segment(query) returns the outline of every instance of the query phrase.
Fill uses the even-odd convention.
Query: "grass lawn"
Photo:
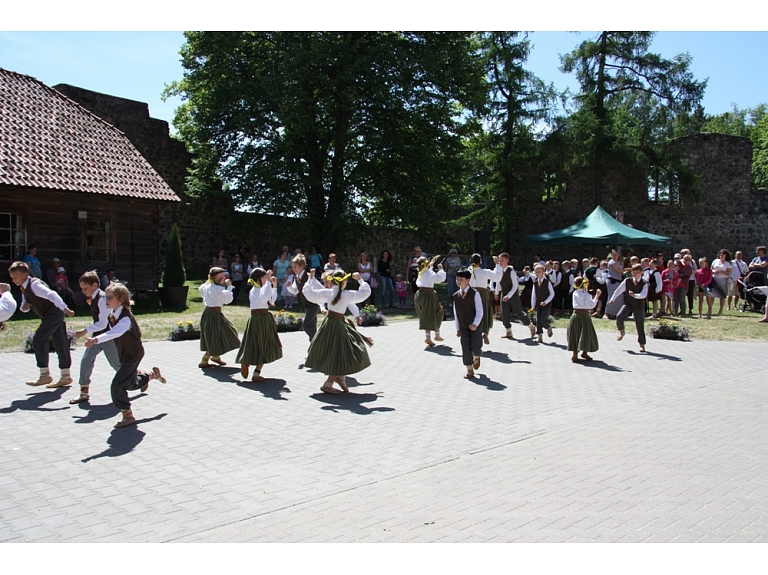
[[[666,320],[689,328],[691,339],[731,341],[768,341],[768,324],[758,323],[763,315],[751,312],[725,311],[722,317],[713,316],[712,320],[687,318],[681,319],[674,318]],[[204,307],[197,288],[203,281],[186,282],[190,286],[187,310],[173,311],[163,311],[159,302],[140,302],[133,308],[142,330],[144,340],[163,340],[167,338],[170,330],[180,322],[198,322]],[[39,323],[37,317],[17,312],[12,320],[7,322],[8,329],[0,335],[0,352],[20,351],[25,335],[35,329]],[[250,314],[246,294],[242,292],[237,305],[226,306],[224,312],[241,333]],[[409,295],[407,309],[385,308],[381,310],[391,321],[400,321],[417,318],[412,306],[412,299]],[[92,320],[87,309],[78,309],[75,316],[67,320],[68,328],[76,330],[91,324]],[[593,322],[597,331],[616,331],[615,322],[595,319]],[[446,302],[446,283],[435,285],[441,302]],[[568,318],[558,318],[552,327],[565,329]],[[629,319],[626,326],[628,337],[633,333],[634,323]],[[646,333],[651,326],[657,325],[659,321],[646,319]],[[299,304],[292,309],[295,313],[302,313],[303,307]],[[380,303],[380,290],[375,290],[377,307]],[[500,322],[495,322],[494,330],[502,330]],[[450,324],[445,327],[450,331],[454,328]],[[717,302],[713,309],[719,308]],[[321,315],[317,321],[323,321]]]

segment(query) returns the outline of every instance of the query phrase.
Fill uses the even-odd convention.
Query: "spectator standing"
[[[323,263],[324,265],[322,254],[318,253],[314,246],[310,248],[310,253],[308,257],[308,261],[310,269],[315,269],[315,277],[320,277],[323,271]]]
[[[457,292],[456,274],[462,267],[462,263],[457,254],[457,249],[450,249],[447,257],[443,264],[444,269],[446,273],[448,302],[451,304],[453,294]],[[454,306],[450,305],[450,309],[452,310]]]
[[[224,270],[227,277],[230,277],[229,268],[228,262],[224,254],[224,250],[219,250],[216,255],[212,260],[211,267],[218,267]]]
[[[385,307],[385,295],[388,290],[389,294],[389,308],[394,307],[394,288],[392,278],[391,259],[391,255],[388,250],[384,250],[381,254],[380,259],[377,265],[377,271],[379,275],[379,281],[381,285],[381,304],[382,308]]]
[[[336,271],[341,269],[341,266],[337,262],[337,255],[334,253],[330,253],[328,257],[328,262],[324,265],[323,270],[325,272],[331,272]]]
[[[712,295],[716,298],[718,298],[720,303],[719,307],[718,316],[722,315],[726,299],[729,292],[729,282],[731,281],[732,267],[730,253],[727,249],[721,249],[718,255],[718,258],[714,260],[711,267],[714,277],[712,284]]]
[[[768,275],[768,257],[766,253],[766,246],[758,246],[756,249],[757,256],[753,259],[749,266],[749,271],[760,271],[763,275],[765,280]]]
[[[23,257],[23,261],[28,264],[30,271],[30,277],[34,277],[42,280],[42,269],[40,260],[37,257],[37,249],[35,245],[30,245],[27,250],[27,254]]]
[[[696,290],[697,290],[695,278],[695,273],[698,268],[697,264],[689,249],[683,249],[681,252],[685,264],[691,266],[692,273],[691,274],[688,283],[687,297],[689,314],[692,318],[694,311],[694,301],[696,297]]]
[[[274,277],[276,277],[278,282],[277,289],[277,303],[281,304],[283,303],[282,288],[286,278],[287,272],[291,265],[288,247],[284,246],[278,258],[273,263],[273,267]]]
[[[416,294],[418,290],[418,286],[416,284],[419,272],[419,266],[418,261],[422,256],[427,257],[419,246],[414,246],[413,255],[408,261],[406,266],[407,274],[407,280],[411,287],[412,296]]]
[[[241,261],[240,252],[234,256],[234,260],[230,267],[230,273],[233,287],[233,305],[237,304],[238,299],[243,281],[244,266]]]
[[[44,281],[51,288],[49,289],[55,290],[55,281],[58,268],[61,264],[61,260],[57,257],[53,257],[50,262],[50,267],[46,268]]]
[[[698,299],[698,318],[702,319],[702,306],[704,298],[706,297],[707,305],[708,309],[707,314],[707,319],[711,319],[712,305],[714,299],[711,294],[711,284],[713,280],[713,273],[709,266],[706,257],[699,258],[699,268],[696,272],[696,282],[699,288]]]
[[[359,257],[359,260],[357,265],[357,269],[360,276],[366,283],[370,284],[371,290],[367,300],[362,301],[365,305],[369,304],[375,305],[375,297],[373,289],[377,286],[371,280],[373,273],[373,268],[372,263],[369,261],[367,252],[362,252]]]
[[[100,286],[103,291],[113,282],[117,282],[121,281],[116,278],[115,273],[113,269],[109,269],[106,274],[102,275],[100,282]]]
[[[675,255],[675,259],[678,266],[679,277],[677,286],[675,290],[674,301],[674,313],[680,317],[684,317],[686,313],[686,300],[689,288],[689,282],[694,273],[690,261],[690,256],[688,256],[688,262],[680,253]]]
[[[257,254],[253,253],[251,256],[250,262],[247,267],[246,272],[249,278],[254,269],[259,268],[264,269],[260,262]]]
[[[57,274],[55,278],[55,289],[64,302],[67,303],[67,307],[74,308],[74,291],[70,288],[65,268],[61,265],[57,270]]]
[[[731,307],[732,302],[734,310],[738,309],[738,303],[740,296],[740,287],[739,280],[744,277],[749,273],[749,266],[743,260],[743,254],[741,251],[737,251],[732,262],[732,279],[733,285],[728,297],[727,308],[729,311]]]
[[[241,241],[238,249],[238,253],[241,259],[241,262],[245,263],[245,262],[249,261],[249,257],[250,249],[246,245],[245,241]]]

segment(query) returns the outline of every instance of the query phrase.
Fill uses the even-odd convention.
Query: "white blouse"
[[[343,315],[349,305],[365,301],[370,297],[371,289],[369,285],[364,281],[360,280],[360,286],[358,290],[344,290],[336,303],[331,303],[340,288],[334,285],[331,289],[326,288],[315,278],[310,278],[304,286],[302,293],[309,301],[320,305],[325,304],[329,310]]]
[[[441,283],[446,281],[446,271],[441,269],[436,272],[434,272],[430,267],[418,276],[416,283],[417,287],[424,288],[434,288],[435,283]]]
[[[470,279],[469,285],[474,288],[488,288],[488,282],[497,282],[501,280],[502,274],[499,267],[494,270],[483,268],[472,268],[471,271],[472,275]]]
[[[276,294],[271,282],[265,282],[265,284],[259,288],[255,287],[255,286],[250,290],[249,295],[250,309],[268,309],[268,305]]]
[[[218,284],[205,282],[198,288],[202,297],[204,305],[207,307],[221,307],[230,303],[233,301],[233,286],[226,287]]]
[[[582,289],[578,289],[574,291],[572,297],[573,309],[593,309],[599,301],[586,291]]]
[[[0,297],[0,321],[5,321],[9,319],[13,315],[17,308],[17,302],[13,297],[10,291],[3,293]]]
[[[370,280],[372,268],[372,264],[370,261],[365,264],[361,262],[358,263],[358,269],[360,270],[360,274],[362,279],[367,282]]]

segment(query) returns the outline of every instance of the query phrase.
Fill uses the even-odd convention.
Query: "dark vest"
[[[655,293],[656,289],[657,282],[656,281],[656,272],[651,271],[650,268],[647,270],[649,273],[649,282],[648,280],[649,288],[649,296],[651,293]]]
[[[91,302],[89,306],[91,314],[95,323],[99,322],[99,300],[105,296],[103,291],[99,289],[94,295],[91,299]],[[97,337],[107,331],[109,327],[109,325],[103,330],[92,333],[92,337]]]
[[[120,318],[117,319],[117,323],[125,317],[129,318],[131,322],[131,327],[126,333],[114,340],[115,341],[121,363],[132,362],[140,362],[144,355],[144,351],[141,339],[141,331],[133,315],[126,309],[122,309]]]
[[[636,285],[633,278],[628,278],[624,280],[625,284],[624,304],[635,310],[641,310],[644,312],[646,303],[645,298],[641,299],[629,297],[628,292],[631,291],[639,295],[646,283],[642,278]]]
[[[472,323],[476,314],[475,297],[476,291],[471,287],[469,287],[464,298],[461,297],[461,290],[458,290],[453,296],[453,301],[455,305],[456,312],[456,316],[459,322],[459,328],[466,331]]]
[[[307,306],[317,306],[318,304],[311,302],[305,297],[303,293],[303,289],[309,279],[309,273],[305,270],[301,278],[296,275],[294,276],[294,280],[297,286],[299,293],[299,297],[306,310]]]
[[[40,297],[33,293],[32,287],[34,283],[40,281],[36,278],[30,277],[28,286],[25,290],[24,295],[24,299],[31,307],[35,314],[42,318],[51,314],[58,310],[58,309],[50,300]]]
[[[537,307],[549,297],[549,284],[550,284],[549,280],[545,276],[539,286],[538,278],[534,280],[533,285],[533,289],[535,290],[536,294]]]
[[[502,297],[509,293],[513,289],[513,284],[511,275],[513,272],[512,266],[508,266],[506,270],[502,273],[502,277],[499,282],[502,292]]]
[[[568,284],[564,274],[561,270],[552,270],[548,277],[554,284],[554,279],[560,278],[560,283],[556,286],[552,285],[557,292],[563,289],[564,283]]]

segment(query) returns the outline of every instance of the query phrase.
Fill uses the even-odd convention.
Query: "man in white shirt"
[[[732,262],[732,278],[733,282],[731,292],[729,295],[727,303],[727,309],[737,309],[740,296],[740,285],[738,282],[741,277],[745,277],[749,272],[749,266],[743,259],[743,255],[742,251],[737,251],[735,254],[735,258]],[[730,307],[732,303],[734,307]]]

